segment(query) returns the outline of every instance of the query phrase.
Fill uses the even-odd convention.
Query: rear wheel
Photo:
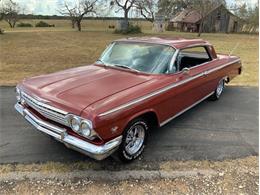
[[[215,90],[214,94],[212,95],[210,99],[212,100],[216,100],[220,99],[221,96],[225,88],[225,80],[223,79],[221,79],[218,84],[216,89]]]
[[[117,152],[117,156],[120,160],[125,162],[129,162],[138,158],[142,153],[144,149],[146,143],[147,137],[148,126],[147,122],[143,119],[142,118],[138,118],[129,123],[124,132],[122,142]]]

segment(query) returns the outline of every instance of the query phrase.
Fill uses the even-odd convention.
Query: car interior
[[[206,62],[211,61],[211,58],[206,48],[204,47],[193,47],[195,48],[191,48],[185,49],[180,51],[179,55],[177,56],[176,63],[177,68],[178,66],[179,71],[181,71],[185,68],[191,68],[198,65],[202,64]]]

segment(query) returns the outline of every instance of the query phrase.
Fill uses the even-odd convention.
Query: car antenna
[[[237,48],[238,47],[240,43],[237,43],[231,51],[230,50],[229,57],[230,57]]]

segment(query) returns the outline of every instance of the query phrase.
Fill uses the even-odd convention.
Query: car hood
[[[90,66],[85,66],[71,69],[47,75],[39,76],[28,79],[23,82],[24,88],[34,95],[48,101],[50,105],[52,105],[69,112],[79,115],[83,109],[96,102],[110,96],[127,89],[143,83],[148,81],[151,79],[149,76],[128,71],[107,67],[96,65],[88,65]]]

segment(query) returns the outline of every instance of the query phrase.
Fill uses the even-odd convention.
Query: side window
[[[207,47],[199,46],[198,47],[194,47],[185,49],[182,49],[179,54],[176,61],[178,67],[180,72],[183,68],[191,68],[209,61],[211,61],[211,58],[206,48]]]

